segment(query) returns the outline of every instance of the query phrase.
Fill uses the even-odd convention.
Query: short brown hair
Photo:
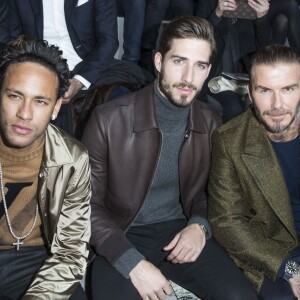
[[[250,76],[252,70],[254,66],[265,64],[267,65],[271,65],[277,63],[295,63],[300,65],[300,54],[291,48],[284,45],[274,44],[265,47],[259,50],[252,56],[251,61]]]
[[[210,44],[211,52],[209,60],[212,61],[216,53],[216,43],[214,37],[214,33],[213,26],[206,20],[193,16],[184,16],[175,19],[168,24],[164,29],[160,38],[158,51],[161,53],[162,57],[171,49],[172,45],[174,39],[188,39],[186,38],[198,39],[206,41]]]

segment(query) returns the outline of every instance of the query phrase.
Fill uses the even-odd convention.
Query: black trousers
[[[137,226],[130,228],[127,234],[128,238],[139,251],[152,263],[159,268],[164,275],[169,279],[195,294],[202,299],[229,300],[244,300],[257,299],[256,293],[248,281],[223,249],[217,243],[213,238],[208,240],[202,252],[196,261],[192,263],[180,264],[173,264],[166,261],[166,256],[169,254],[161,249],[170,242],[176,233],[183,229],[186,225],[186,220],[174,220],[165,222],[143,226]],[[126,279],[121,275],[101,256],[96,256],[93,262],[92,269],[92,286],[93,300],[109,299],[118,300],[130,299],[131,300],[136,300],[141,298],[129,279]]]
[[[44,247],[21,247],[19,251],[13,250],[0,250],[0,300],[17,300],[22,299],[22,297],[26,292],[34,278],[37,271],[43,264],[44,260],[48,257],[48,253]],[[85,300],[87,298],[80,284],[78,284],[76,291],[70,298],[70,300]]]
[[[259,299],[266,300],[295,300],[297,299],[293,294],[291,287],[287,281],[281,278],[276,278],[278,279],[274,282],[270,279],[266,277],[265,278],[259,292]]]

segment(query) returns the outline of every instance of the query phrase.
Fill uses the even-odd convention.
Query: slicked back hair
[[[160,38],[158,51],[161,53],[162,57],[170,50],[172,46],[173,40],[178,39],[197,39],[207,41],[210,45],[211,50],[211,54],[209,59],[211,63],[216,53],[216,43],[214,37],[214,33],[213,26],[206,20],[198,17],[192,16],[184,16],[175,19],[168,24],[164,29]]]
[[[300,54],[291,48],[284,45],[274,44],[265,47],[259,50],[252,56],[251,60],[251,64],[250,75],[252,74],[252,70],[255,66],[260,65],[272,65],[278,63],[294,63],[299,64],[299,69],[300,67]]]

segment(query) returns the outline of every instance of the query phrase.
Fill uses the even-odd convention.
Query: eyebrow
[[[171,58],[178,58],[182,60],[188,60],[188,58],[182,56],[176,55],[171,55]],[[201,61],[197,61],[197,63],[203,64],[209,66],[210,63],[208,62]]]
[[[12,92],[21,96],[23,96],[23,93],[15,89],[7,88],[6,91],[11,92]],[[47,100],[51,102],[53,100],[50,98],[45,96],[39,95],[38,95],[33,98],[38,99]]]
[[[295,84],[288,85],[281,88],[282,89],[292,88],[295,87],[299,87],[299,84],[295,83]],[[257,85],[256,84],[255,89],[261,88],[259,89],[271,90],[273,89],[269,88],[259,85]]]

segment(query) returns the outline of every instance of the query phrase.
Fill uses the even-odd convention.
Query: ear
[[[248,95],[251,102],[253,102],[251,92],[251,87],[249,83],[247,86]]]
[[[154,58],[154,62],[156,70],[160,73],[161,72],[162,62],[162,56],[160,52],[156,52]]]
[[[57,116],[60,110],[62,103],[62,98],[59,98],[56,102],[56,103],[53,109],[53,113],[52,114],[56,116]]]

